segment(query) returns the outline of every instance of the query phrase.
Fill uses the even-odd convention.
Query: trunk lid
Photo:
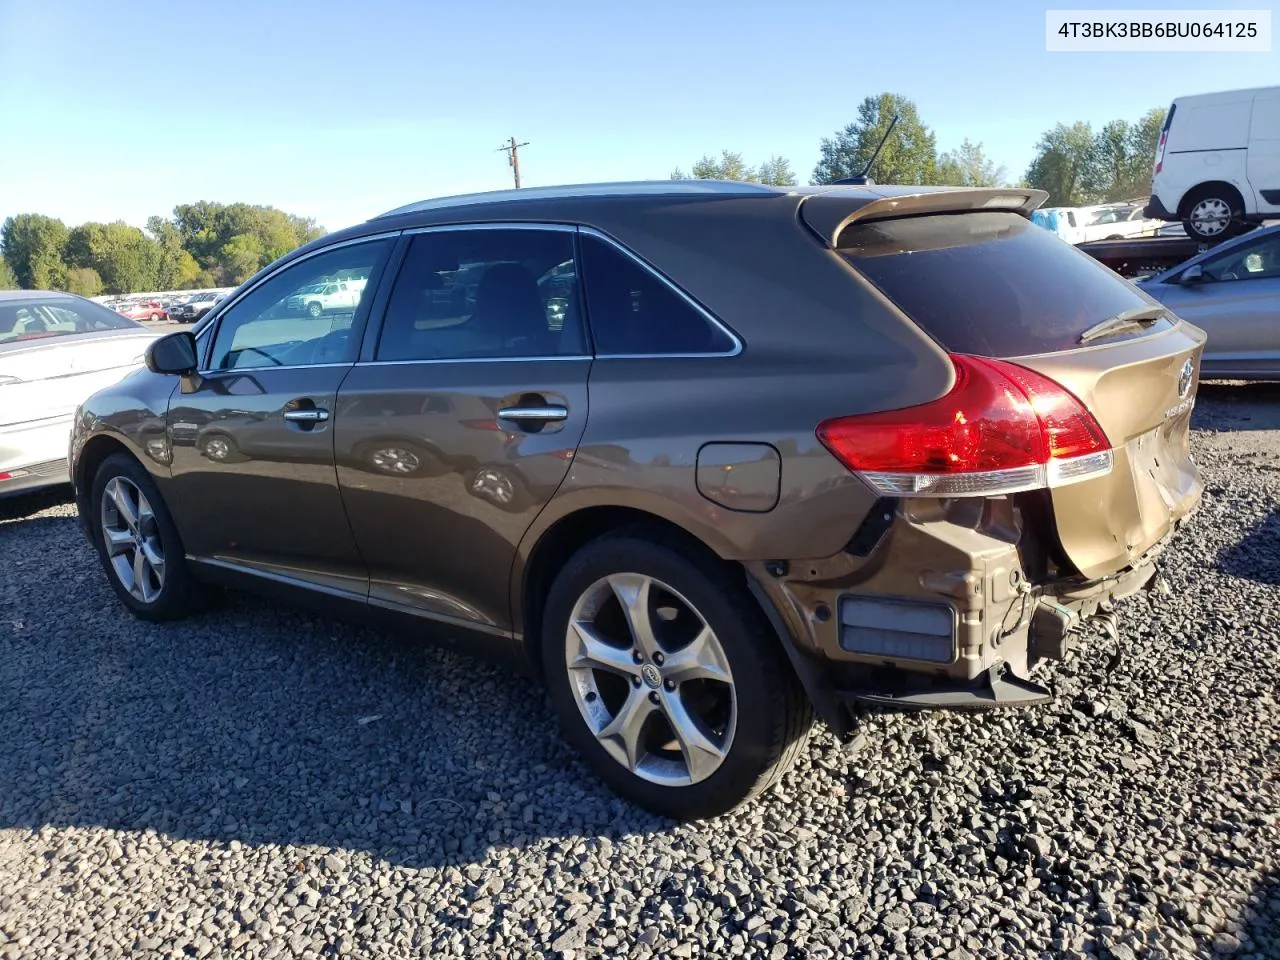
[[[0,346],[0,426],[71,415],[78,404],[97,391],[111,385],[142,364],[147,345],[158,336],[150,331],[127,331],[58,336],[13,342]],[[17,378],[15,383],[5,378]]]
[[[1203,488],[1189,448],[1190,422],[1205,335],[1185,322],[1168,331],[1125,342],[1014,360],[1066,387],[1090,410],[1112,444],[1114,461],[1110,474],[1050,489],[1059,540],[1069,558],[1086,577],[1095,578],[1111,575],[1133,564],[1169,533],[1175,523],[1194,509]]]
[[[987,211],[958,203],[954,210],[902,217],[850,217],[842,224],[835,248],[910,319],[950,353],[1002,359],[1026,367],[1066,388],[1093,415],[1113,450],[1113,467],[1108,473],[1050,487],[1056,531],[1068,559],[1089,579],[1110,576],[1133,564],[1194,508],[1203,489],[1189,451],[1189,426],[1205,335],[1104,266],[1027,220],[1024,212]],[[1141,323],[1106,322],[1141,314]]]

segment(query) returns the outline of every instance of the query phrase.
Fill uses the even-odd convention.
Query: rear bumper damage
[[[1031,680],[1031,669],[1040,661],[1065,659],[1092,627],[1117,636],[1115,602],[1140,591],[1162,588],[1158,559],[1191,512],[1174,522],[1167,534],[1125,569],[1103,578],[1029,576],[1018,543],[1025,518],[1010,502],[989,503],[970,523],[958,523],[954,508],[938,505],[935,517],[924,504],[912,504],[909,513],[886,503],[876,543],[858,543],[858,536],[842,555],[820,561],[764,563],[751,571],[759,587],[776,608],[795,649],[792,658],[807,661],[802,677],[820,711],[837,732],[847,728],[847,717],[830,721],[832,703],[847,710],[861,703],[909,709],[976,709],[1030,705],[1051,699],[1051,690]]]

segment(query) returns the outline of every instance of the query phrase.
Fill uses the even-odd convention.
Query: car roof
[[[77,300],[82,298],[61,291],[35,290],[19,289],[21,290],[0,290],[0,301],[6,301],[36,299]]]
[[[748,182],[694,179],[682,180],[591,183],[494,191],[428,199],[407,204],[374,217],[370,222],[410,214],[427,214],[437,211],[455,211],[461,207],[480,208],[467,213],[480,214],[489,206],[497,216],[505,204],[543,201],[548,203],[561,202],[568,208],[582,201],[598,203],[634,201],[645,197],[711,201],[733,198],[768,198],[830,194],[865,202],[888,197],[960,189],[951,187],[851,185],[776,186]]]

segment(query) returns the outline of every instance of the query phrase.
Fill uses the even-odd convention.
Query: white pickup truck
[[[313,317],[318,317],[327,312],[349,312],[355,309],[365,284],[365,280],[334,280],[314,284],[304,288],[288,298],[287,305],[291,312],[305,313]]]

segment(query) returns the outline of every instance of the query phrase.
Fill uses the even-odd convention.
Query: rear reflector
[[[952,354],[957,380],[948,395],[926,404],[899,410],[833,419],[818,425],[817,436],[832,454],[882,494],[896,496],[990,496],[1063,485],[1106,474],[1112,469],[1113,455],[1104,432],[1082,403],[1061,385],[1029,369],[1004,361]]]

